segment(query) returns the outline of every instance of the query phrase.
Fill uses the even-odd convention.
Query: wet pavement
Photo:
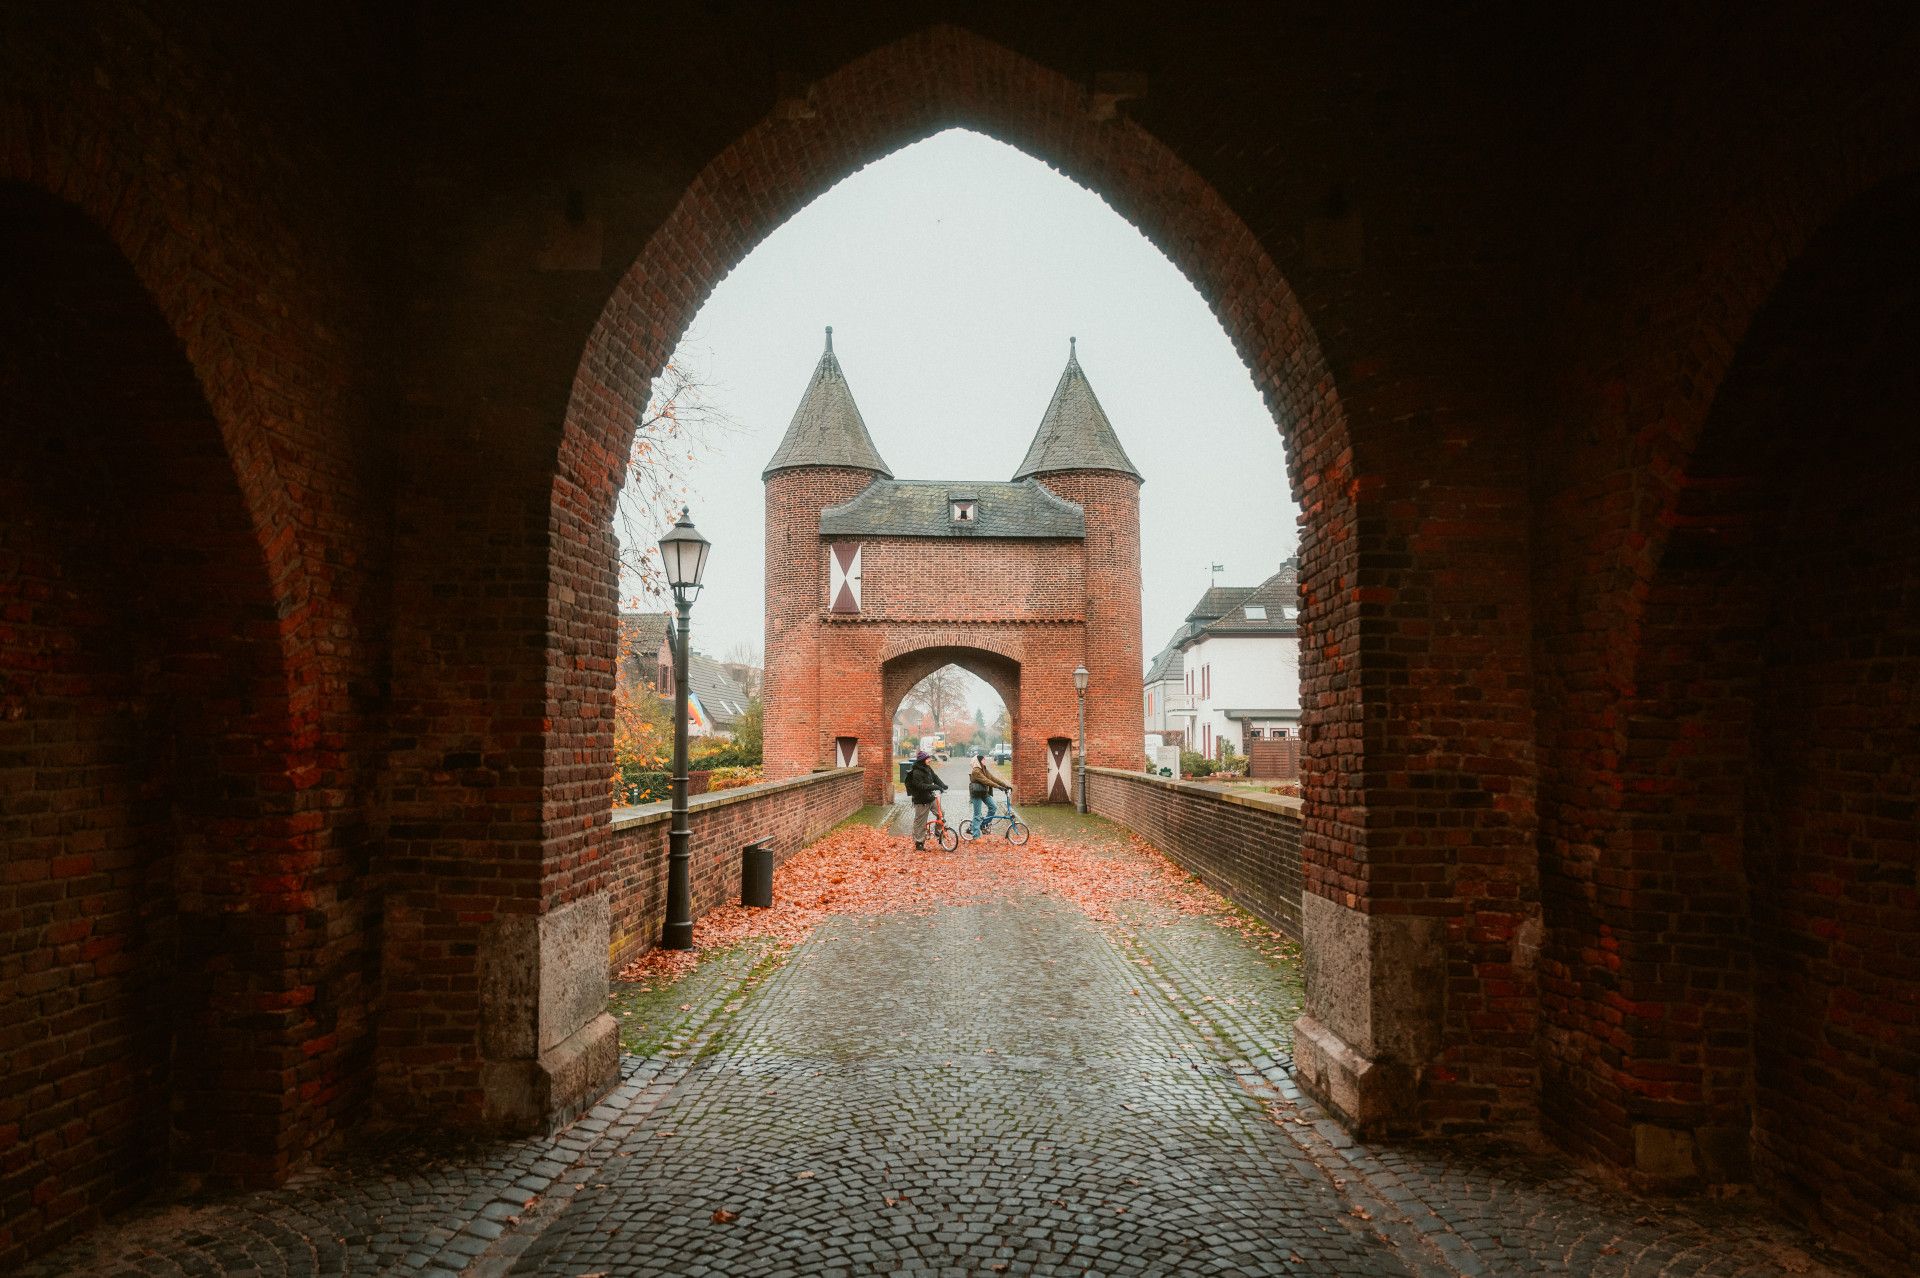
[[[554,1139],[448,1146],[402,1136],[368,1144],[278,1191],[136,1211],[34,1268],[34,1274],[518,1273],[567,1275],[984,1274],[1812,1274],[1853,1272],[1753,1200],[1646,1200],[1624,1193],[1553,1155],[1499,1143],[1359,1147],[1292,1087],[1285,1052],[1299,994],[1298,964],[1245,916],[1180,914],[1146,900],[1118,903],[1115,922],[1098,923],[1066,900],[1011,879],[1004,895],[929,913],[834,919],[786,956],[750,946],[709,961],[673,991],[672,1011],[612,1096]],[[1110,825],[1051,808],[1026,813],[1048,839],[1075,839],[1114,859],[1140,855]]]

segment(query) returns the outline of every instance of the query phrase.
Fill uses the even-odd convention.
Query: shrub
[[[691,766],[703,769],[758,767],[762,762],[761,752],[757,746],[749,746],[741,742],[708,737],[690,748]]]
[[[615,798],[620,805],[631,806],[667,800],[671,792],[671,776],[668,772],[646,770],[637,765],[630,765],[622,769],[621,781]]]
[[[1201,778],[1208,776],[1215,770],[1215,764],[1205,756],[1196,752],[1183,750],[1181,754],[1181,774],[1188,777]]]
[[[712,769],[707,788],[709,792],[738,788],[759,783],[763,778],[762,768],[756,766],[727,766]]]

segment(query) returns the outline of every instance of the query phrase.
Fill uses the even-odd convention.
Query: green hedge
[[[644,771],[636,767],[630,766],[623,770],[619,802],[623,807],[668,800],[671,793],[671,775],[663,771]]]

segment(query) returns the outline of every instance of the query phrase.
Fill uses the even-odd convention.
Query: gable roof
[[[1224,616],[1254,593],[1258,587],[1221,587],[1215,586],[1208,589],[1187,615],[1189,622],[1209,622]]]
[[[1077,360],[1076,341],[1070,337],[1070,355],[1029,449],[1013,478],[1019,480],[1046,473],[1073,470],[1103,470],[1120,472],[1140,479]]]
[[[1146,685],[1162,681],[1176,681],[1184,678],[1184,651],[1181,644],[1187,635],[1187,627],[1182,626],[1168,644],[1153,660],[1143,680]]]
[[[621,613],[619,617],[619,635],[624,655],[639,657],[657,654],[666,641],[670,626],[670,613],[662,611]]]
[[[744,711],[749,698],[745,690],[719,662],[700,653],[689,653],[688,691],[697,698],[708,719],[719,730],[729,732]]]
[[[920,537],[1059,538],[1079,539],[1086,535],[1083,509],[1033,481],[905,481],[885,479],[875,481],[845,504],[824,509],[820,516],[821,535],[874,535]],[[975,520],[969,524],[955,524],[951,518],[951,501],[964,498],[975,502]]]
[[[1278,571],[1257,587],[1252,588],[1215,618],[1204,622],[1198,633],[1206,635],[1295,635],[1298,631],[1299,588],[1298,583],[1298,558],[1294,555],[1282,563]],[[1246,610],[1249,606],[1266,610],[1263,618],[1247,617]]]
[[[825,348],[778,449],[763,471],[763,479],[783,469],[808,466],[829,466],[867,469],[889,478],[892,474],[876,450],[832,347],[832,327],[826,329]]]

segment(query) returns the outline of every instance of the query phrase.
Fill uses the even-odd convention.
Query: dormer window
[[[1253,621],[1263,621],[1267,619],[1267,611],[1264,605],[1245,605],[1244,610],[1245,619]]]
[[[1285,619],[1291,621],[1296,619],[1298,611],[1296,607],[1288,606],[1283,609]]]
[[[954,525],[971,525],[977,523],[977,507],[975,499],[957,497],[950,499],[950,519]]]

